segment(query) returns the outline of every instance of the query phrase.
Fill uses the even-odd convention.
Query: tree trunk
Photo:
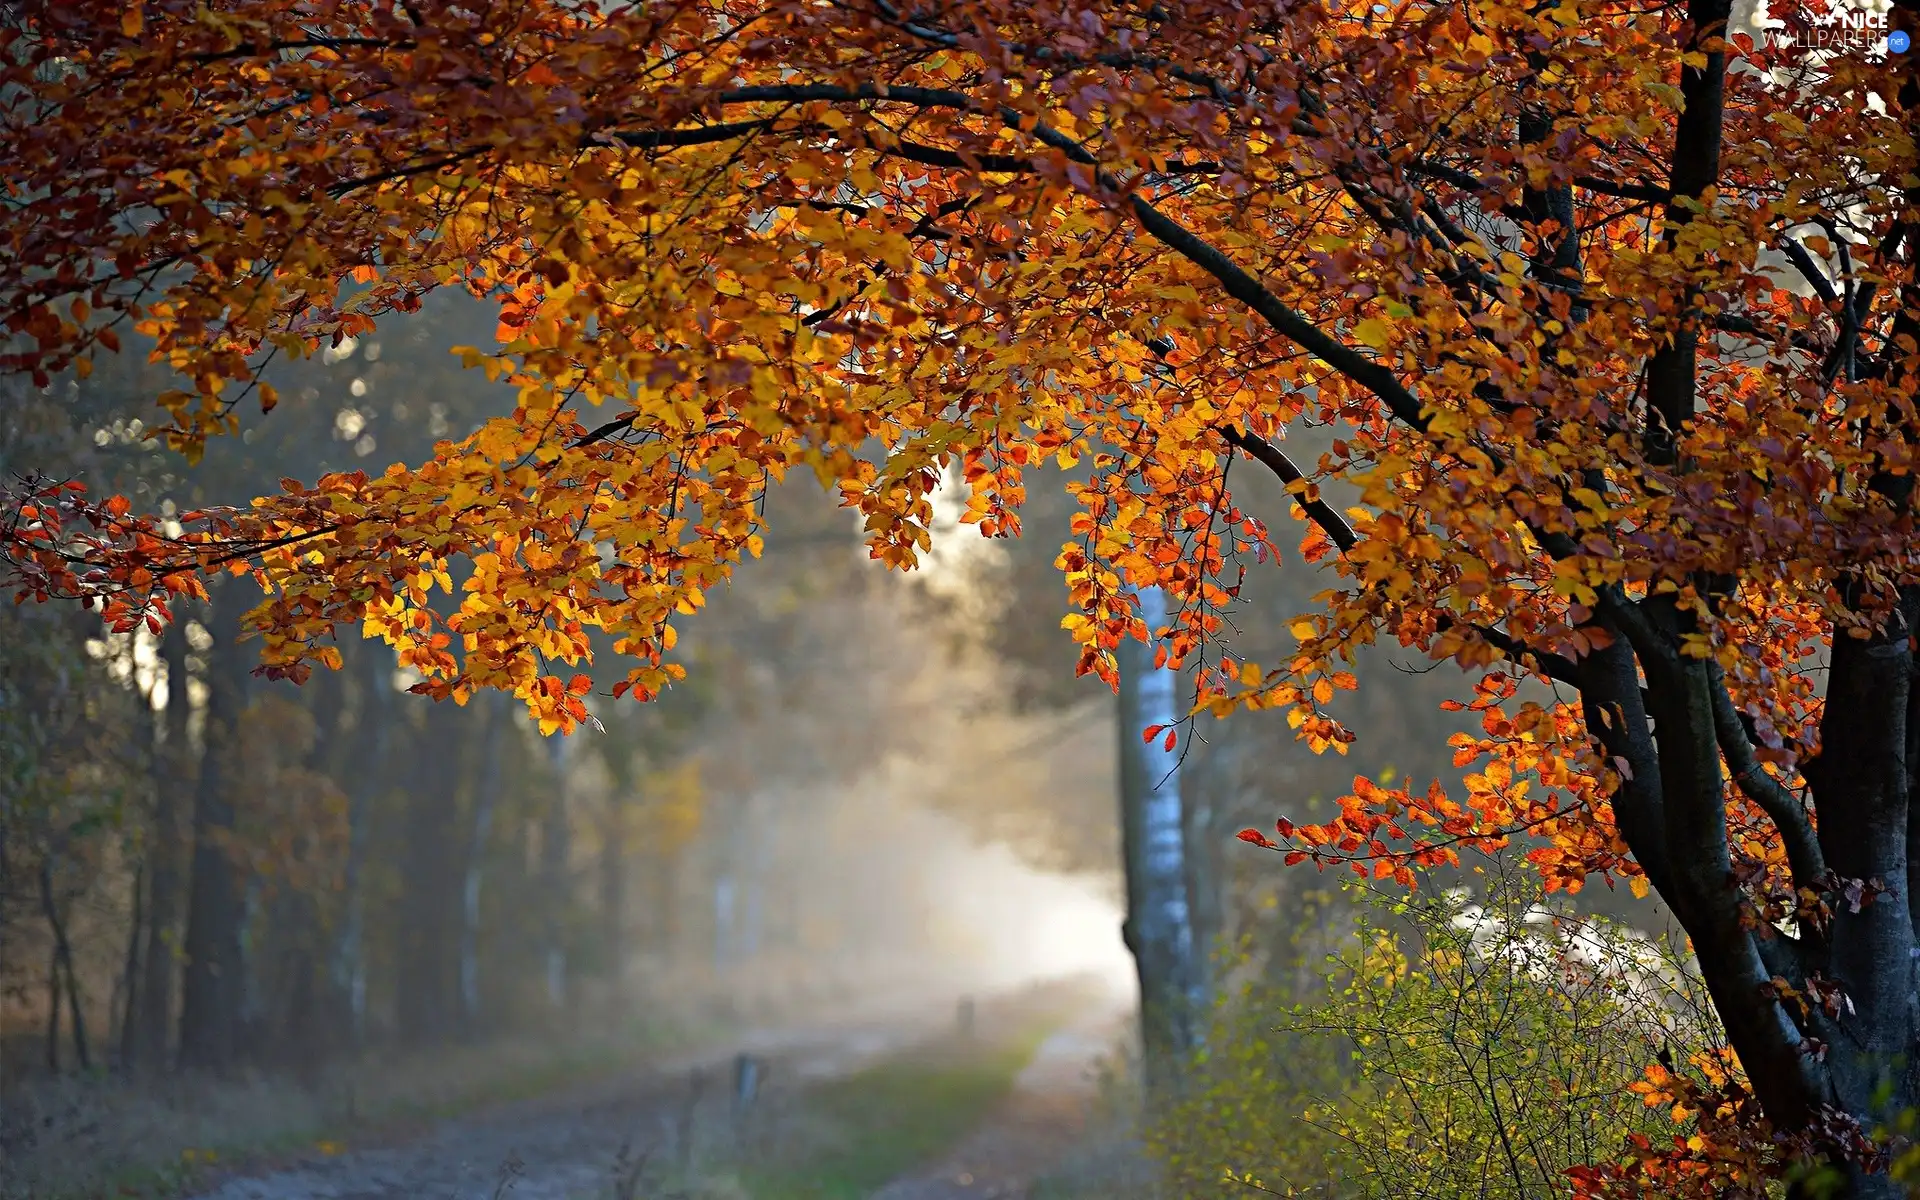
[[[343,907],[329,961],[331,1035],[346,1047],[359,1048],[365,1037],[366,983],[364,943],[365,907],[362,883],[366,861],[370,812],[383,783],[389,745],[395,659],[389,646],[365,640],[352,648],[357,670],[357,705],[351,778],[344,781],[348,797],[348,844],[342,879]]]
[[[509,698],[499,692],[486,697],[486,718],[481,732],[482,752],[466,851],[461,896],[461,922],[458,970],[463,1034],[471,1039],[480,1032],[482,1011],[479,969],[479,947],[483,874],[492,821],[504,786],[503,742],[513,732],[504,712]]]
[[[265,1027],[267,1018],[267,982],[262,976],[264,964],[263,928],[271,924],[263,899],[263,888],[260,878],[250,877],[240,883],[241,900],[238,927],[238,1024],[235,1034],[235,1056],[239,1060],[256,1064],[268,1047]]]
[[[713,960],[716,969],[724,971],[734,958],[736,891],[734,880],[724,865],[713,886]]]
[[[281,888],[271,906],[274,949],[277,958],[275,1010],[270,1020],[275,1062],[293,1071],[296,1079],[307,1085],[314,1083],[330,1049],[326,1014],[319,1008],[325,985],[321,976],[327,948],[321,893],[309,888]],[[338,764],[345,699],[344,671],[320,670],[304,687],[315,730],[305,767],[317,776],[332,777]],[[296,834],[296,853],[324,869],[333,850],[310,831]]]
[[[56,1076],[60,1073],[59,1039],[60,1035],[60,1011],[62,1000],[62,991],[60,961],[57,947],[50,947],[47,965],[47,1018],[44,1036],[46,1061],[49,1074]]]
[[[91,1059],[80,993],[68,934],[56,902],[53,878],[54,865],[58,854],[58,849],[51,846],[42,860],[39,878],[41,904],[52,938],[50,970],[55,976],[50,995],[56,1010],[49,1022],[49,1064],[57,1073],[58,1007],[59,997],[58,974],[64,970],[66,999],[76,1060],[82,1071],[91,1069]]]
[[[231,835],[235,821],[226,761],[234,745],[248,685],[247,648],[239,644],[244,600],[238,582],[229,581],[214,595],[209,630],[213,641],[208,653],[207,702],[201,764],[193,815],[192,879],[189,889],[180,1035],[180,1063],[189,1068],[222,1070],[234,1063],[239,1022],[243,964],[241,946],[242,898],[225,840]]]
[[[406,807],[401,898],[396,923],[400,952],[396,982],[399,1033],[408,1046],[438,1042],[453,1030],[458,1013],[455,955],[457,951],[457,877],[449,850],[460,843],[457,813],[460,710],[444,701],[426,708],[418,751],[413,757]]]
[[[129,893],[130,911],[121,969],[116,978],[108,1007],[107,1038],[112,1039],[117,1028],[117,1064],[124,1073],[134,1071],[139,1060],[139,1033],[140,949],[145,930],[148,865],[154,841],[150,827],[141,856],[133,859]],[[150,687],[139,687],[137,638],[128,639],[125,666],[134,682],[136,705],[133,722],[136,743],[143,752],[145,772],[154,786],[153,801],[158,804],[157,765],[160,753],[159,732],[153,708],[158,679]]]
[[[11,826],[14,816],[10,797],[0,794],[0,973],[4,973],[10,964],[11,943],[8,910],[12,892],[11,845]],[[0,1068],[0,1088],[4,1088],[7,1083],[4,1070]]]
[[[767,872],[765,860],[765,822],[760,815],[761,796],[756,792],[750,792],[743,805],[745,818],[739,840],[732,849],[744,860],[744,868],[740,873],[740,910],[738,955],[742,962],[750,962],[761,953],[763,936],[765,883]]]
[[[566,943],[566,918],[571,896],[570,862],[571,848],[569,825],[567,767],[567,737],[555,732],[547,741],[554,782],[542,827],[542,859],[541,882],[546,915],[544,938],[546,984],[549,1006],[556,1013],[564,1012],[568,1002],[568,959]]]
[[[160,648],[167,687],[162,739],[153,760],[155,799],[152,844],[148,853],[148,893],[146,935],[139,999],[136,1067],[146,1071],[162,1071],[168,1066],[179,932],[183,846],[181,822],[193,769],[188,747],[191,701],[185,629],[187,612],[183,603],[162,635]]]
[[[116,1007],[120,1018],[119,1057],[120,1069],[131,1072],[139,1060],[138,1025],[140,964],[140,947],[145,927],[144,903],[146,887],[146,865],[141,863],[136,865],[131,885],[131,912],[119,986],[119,1003]],[[106,1036],[111,1036],[112,1030],[110,1023]]]
[[[624,991],[626,971],[625,956],[626,862],[623,818],[625,797],[615,796],[609,802],[603,834],[599,866],[599,901],[602,949],[605,972],[613,996],[617,999]]]
[[[1188,800],[1185,829],[1188,865],[1187,880],[1195,951],[1195,967],[1201,992],[1210,998],[1215,993],[1214,953],[1228,933],[1226,880],[1227,848],[1239,844],[1231,835],[1239,826],[1234,821],[1234,797],[1248,745],[1241,739],[1226,739],[1212,747],[1205,789],[1183,787],[1183,798]]]
[[[1770,1122],[1842,1166],[1847,1200],[1894,1200],[1906,1191],[1890,1177],[1861,1168],[1849,1122],[1871,1137],[1920,1102],[1920,1013],[1916,996],[1916,923],[1920,916],[1920,836],[1912,806],[1920,799],[1920,710],[1913,637],[1920,624],[1920,588],[1902,587],[1893,613],[1869,613],[1866,578],[1842,570],[1834,581],[1837,601],[1872,628],[1864,639],[1833,620],[1818,756],[1798,764],[1813,799],[1814,821],[1802,797],[1762,769],[1751,731],[1714,660],[1692,658],[1681,649],[1700,630],[1697,616],[1663,595],[1634,602],[1616,587],[1601,597],[1600,610],[1616,642],[1582,661],[1571,679],[1581,690],[1587,731],[1612,755],[1630,764],[1612,800],[1622,836],[1690,937],[1718,1015]],[[1767,817],[1781,838],[1796,893],[1821,899],[1831,915],[1800,924],[1791,936],[1753,919],[1728,846],[1727,785],[1731,782]],[[1683,200],[1703,196],[1718,180],[1726,56],[1716,49],[1682,69],[1682,110],[1673,151],[1671,230],[1691,220]],[[1648,435],[1648,458],[1684,469],[1679,443],[1696,411],[1699,334],[1690,324],[1650,356],[1646,373],[1648,407],[1658,418]],[[1690,0],[1693,50],[1720,36],[1730,11],[1725,0]],[[1874,474],[1867,482],[1905,521],[1912,518],[1912,475]],[[1920,289],[1907,282],[1888,344],[1920,336]],[[1916,383],[1908,365],[1883,348],[1870,367],[1911,398]],[[1908,61],[1900,93],[1902,106],[1920,105],[1920,64]],[[1832,1008],[1796,1002],[1812,990],[1845,997]],[[1902,0],[1895,13],[1909,28],[1920,23],[1913,0]],[[1701,579],[1698,592],[1712,604],[1727,584]]]
[[[679,856],[675,854],[649,854],[645,864],[651,873],[651,903],[648,907],[647,922],[650,949],[663,960],[669,963],[677,962],[680,954],[681,936],[679,904],[681,885],[678,868]]]
[[[1181,1063],[1198,1045],[1197,1029],[1206,1001],[1192,923],[1186,832],[1177,753],[1164,748],[1163,740],[1179,721],[1178,672],[1154,664],[1154,646],[1128,642],[1121,647],[1119,708],[1121,753],[1120,775],[1123,845],[1128,913],[1123,931],[1127,946],[1135,957],[1140,990],[1142,1041],[1150,1086],[1158,1089],[1177,1080]],[[1154,630],[1167,621],[1164,593],[1156,587],[1138,591],[1144,621]],[[1162,726],[1150,743],[1143,739],[1142,730]]]

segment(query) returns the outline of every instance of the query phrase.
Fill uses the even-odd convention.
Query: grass
[[[667,1051],[719,1044],[731,1031],[719,1025],[640,1025],[561,1040],[518,1038],[445,1049],[408,1058],[375,1060],[337,1071],[316,1089],[302,1089],[284,1080],[210,1081],[167,1080],[146,1088],[110,1078],[67,1078],[9,1098],[11,1103],[29,1102],[35,1111],[17,1115],[40,1130],[35,1145],[8,1158],[0,1175],[0,1200],[171,1200],[225,1165],[269,1163],[288,1156],[337,1153],[375,1131],[387,1133],[609,1077]]]
[[[1003,1099],[1051,1026],[1035,1023],[1010,1040],[971,1049],[963,1044],[939,1046],[924,1054],[879,1065],[807,1092],[800,1136],[738,1175],[741,1190],[754,1200],[860,1200],[888,1182],[933,1159],[957,1143]]]

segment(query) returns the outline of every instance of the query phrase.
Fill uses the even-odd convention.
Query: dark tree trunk
[[[1920,1102],[1920,1017],[1916,1013],[1916,915],[1920,910],[1913,810],[1920,764],[1913,637],[1920,624],[1920,589],[1904,589],[1893,612],[1872,612],[1865,578],[1836,579],[1839,602],[1873,630],[1865,639],[1834,623],[1818,757],[1800,764],[1814,806],[1761,768],[1747,718],[1737,707],[1718,663],[1682,652],[1699,623],[1667,595],[1635,601],[1616,588],[1600,596],[1601,621],[1618,639],[1564,676],[1580,689],[1588,732],[1628,768],[1612,800],[1622,836],[1687,931],[1721,1020],[1771,1124],[1841,1166],[1847,1200],[1896,1200],[1905,1190],[1884,1174],[1869,1174],[1850,1153],[1848,1125],[1870,1135]],[[1748,912],[1729,849],[1726,792],[1730,782],[1767,816],[1781,837],[1795,888],[1829,903],[1831,917],[1782,934]],[[1678,197],[1699,197],[1718,180],[1724,56],[1716,51],[1683,70],[1684,103],[1673,152],[1672,190]],[[1680,447],[1694,410],[1700,338],[1689,326],[1651,356],[1647,373],[1649,459],[1683,473]],[[1726,0],[1691,0],[1696,43],[1719,35],[1729,14]],[[1895,508],[1911,513],[1912,476],[1887,474],[1870,482]],[[1908,286],[1893,337],[1919,335],[1920,293]],[[1774,980],[1800,995],[1837,988],[1846,1000],[1832,1009],[1792,1002]],[[1901,100],[1920,102],[1920,74],[1909,64]],[[1712,604],[1726,584],[1702,577],[1696,590]],[[1671,229],[1692,219],[1683,203],[1667,212]],[[1915,23],[1913,0],[1901,0],[1902,20]],[[1868,370],[1900,369],[1885,354]],[[1899,388],[1911,396],[1915,382],[1909,375]]]
[[[118,1021],[118,1065],[125,1073],[135,1070],[140,1059],[139,1038],[140,949],[145,932],[147,885],[154,835],[150,823],[141,857],[134,862],[130,891],[130,916],[121,970],[115,982],[106,1035],[112,1039]],[[141,689],[136,682],[134,694],[137,699],[134,723],[146,775],[155,787],[152,797],[156,808],[158,801],[156,765],[160,754],[158,726],[153,712],[154,689]],[[126,667],[137,681],[135,641],[129,639]]]
[[[47,1018],[44,1037],[46,1062],[49,1073],[57,1076],[60,1071],[60,1017],[62,998],[62,982],[58,949],[50,946],[47,965]]]
[[[290,1072],[304,1084],[316,1080],[328,1049],[319,1010],[322,925],[315,896],[306,889],[285,888],[275,893],[268,907],[267,936],[260,945],[262,980],[268,999],[261,1048],[265,1060]]]
[[[348,798],[348,842],[342,880],[343,906],[329,960],[329,1037],[343,1048],[358,1048],[364,1040],[366,1007],[365,904],[363,881],[367,851],[370,813],[384,783],[391,733],[394,657],[388,646],[366,640],[351,647],[350,658],[357,676],[353,742],[343,781]]]
[[[225,841],[233,834],[234,814],[227,760],[234,746],[248,684],[247,648],[239,643],[244,600],[240,585],[230,580],[213,595],[204,742],[193,816],[192,876],[188,904],[179,1055],[183,1067],[220,1070],[235,1064],[243,978],[241,889]]]
[[[544,914],[543,946],[547,1001],[555,1014],[565,1012],[569,997],[569,965],[566,941],[568,912],[571,906],[571,852],[567,776],[567,743],[565,737],[556,733],[547,740],[554,781],[541,824],[541,863],[540,876]]]
[[[49,1022],[49,1065],[58,1072],[58,1007],[61,991],[58,977],[63,972],[70,1027],[77,1064],[83,1070],[91,1070],[91,1058],[80,994],[69,937],[56,900],[54,881],[54,869],[59,850],[51,846],[40,864],[39,887],[42,909],[52,937],[52,952],[49,968],[53,985],[49,992],[54,1009]]]
[[[274,952],[277,956],[273,991],[276,1006],[271,1021],[279,1065],[291,1069],[304,1084],[313,1082],[326,1058],[330,1040],[320,1005],[324,987],[321,977],[326,953],[326,936],[320,902],[311,890],[287,888],[277,893],[273,906]],[[342,719],[345,708],[344,680],[341,671],[318,671],[305,686],[315,734],[305,767],[317,776],[330,777],[340,756]],[[320,846],[312,832],[303,831],[296,836],[297,853],[323,868],[330,849]]]
[[[13,814],[9,798],[0,795],[0,971],[4,971],[10,964],[11,947],[9,917],[9,903],[12,897],[12,873],[10,856],[11,844],[10,830]],[[0,1087],[6,1084],[4,1072],[0,1070]]]
[[[140,948],[145,928],[144,911],[146,867],[143,862],[136,866],[131,886],[132,905],[119,985],[119,1063],[122,1071],[132,1071],[139,1060],[138,1034],[139,1024],[137,1019],[139,1004]],[[106,1033],[111,1036],[111,1026]]]
[[[406,806],[400,908],[396,924],[400,949],[397,980],[397,1016],[400,1035],[409,1046],[437,1043],[455,1028],[458,1012],[455,950],[460,876],[451,860],[463,842],[458,821],[459,747],[458,709],[446,702],[426,708],[419,753],[414,756]]]
[[[263,901],[264,888],[260,878],[236,879],[241,899],[240,905],[238,949],[239,956],[238,1019],[234,1049],[235,1061],[258,1062],[267,1049],[267,982],[264,978],[265,934],[273,923],[273,914],[268,912]]]
[[[485,699],[486,715],[481,730],[480,768],[475,788],[472,817],[469,824],[461,894],[461,919],[458,973],[460,990],[462,1032],[469,1039],[481,1032],[482,998],[479,965],[482,885],[488,843],[493,819],[503,788],[503,752],[505,739],[513,733],[506,711],[510,698],[497,692]]]
[[[158,1072],[168,1066],[177,960],[180,953],[181,866],[185,848],[181,825],[194,772],[188,744],[191,706],[185,625],[188,616],[183,604],[163,634],[160,647],[167,688],[162,737],[153,759],[155,794],[153,840],[147,855],[148,891],[146,934],[139,999],[136,1067]]]

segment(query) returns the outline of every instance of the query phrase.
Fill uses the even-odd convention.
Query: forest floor
[[[375,1144],[312,1151],[268,1170],[241,1171],[196,1190],[196,1200],[863,1200],[1009,1200],[1022,1196],[1080,1142],[1097,1095],[1096,1068],[1124,1033],[1124,1020],[1114,1004],[1084,986],[1055,984],[981,1002],[971,1035],[957,1031],[952,1011],[905,1013],[757,1034],[722,1054],[689,1055],[586,1085],[446,1121]],[[735,1104],[734,1074],[739,1051],[761,1061],[763,1084],[750,1107]]]

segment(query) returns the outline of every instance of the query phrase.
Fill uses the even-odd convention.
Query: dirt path
[[[765,1084],[760,1106],[770,1112],[806,1107],[805,1088],[821,1080],[846,1076],[953,1030],[953,1009],[941,1007],[844,1016],[828,1025],[759,1034],[726,1051],[664,1063],[598,1084],[445,1122],[424,1135],[328,1157],[315,1154],[270,1172],[236,1175],[197,1193],[193,1200],[604,1200],[641,1195],[635,1163],[645,1161],[649,1177],[697,1159],[744,1128],[733,1120],[732,1093],[736,1055],[746,1053],[762,1061]],[[971,1158],[1017,1174],[1046,1165],[1046,1150],[1070,1139],[1087,1070],[1112,1042],[1084,1021],[1045,1042],[1004,1111],[962,1148]],[[983,1027],[1013,1026],[1035,1006],[1059,1010],[1060,992],[1052,987],[982,1002]],[[1013,1194],[975,1190],[884,1193],[891,1200]],[[964,1175],[969,1167],[945,1165],[929,1179]]]
[[[314,1156],[270,1173],[227,1179],[197,1194],[196,1200],[524,1200],[599,1200],[619,1194],[624,1162],[686,1153],[716,1110],[729,1110],[735,1054],[745,1052],[764,1060],[766,1077],[787,1087],[853,1071],[925,1035],[938,1020],[930,1014],[910,1014],[879,1023],[764,1033],[724,1053],[663,1063],[634,1075],[444,1123],[423,1137],[388,1146],[357,1150],[331,1157]]]
[[[1128,1032],[1128,1012],[1105,1006],[1091,1011],[1046,1039],[1016,1081],[1012,1094],[950,1154],[927,1168],[892,1183],[875,1194],[871,1200],[1024,1200],[1034,1183],[1061,1162],[1083,1136],[1092,1106],[1098,1096],[1097,1070]]]

